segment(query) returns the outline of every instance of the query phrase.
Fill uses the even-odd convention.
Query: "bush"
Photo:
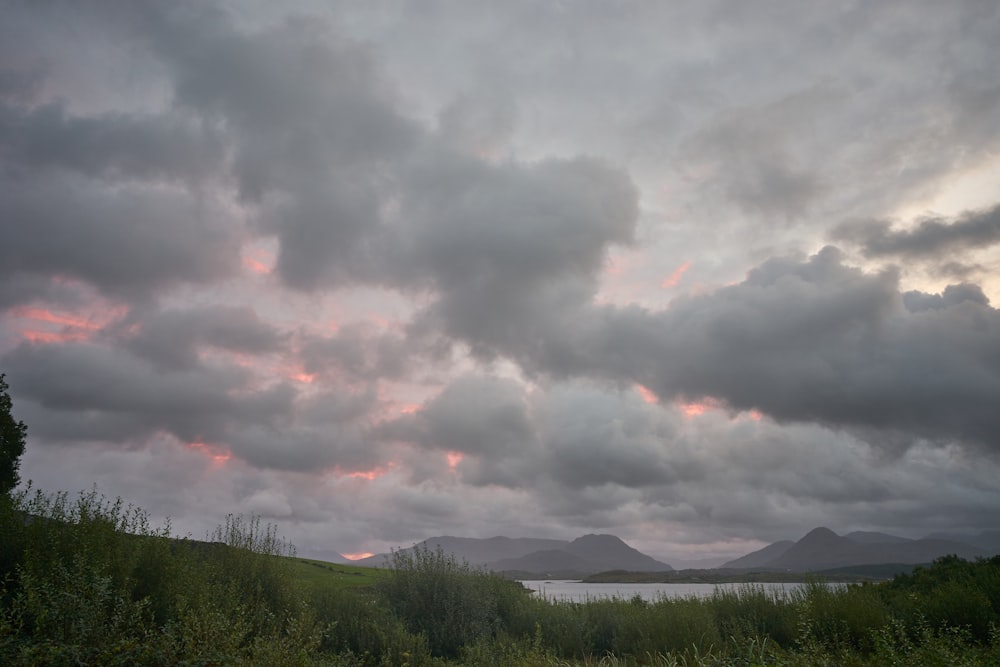
[[[315,655],[321,637],[315,621],[284,570],[285,560],[274,556],[289,551],[291,546],[275,538],[272,527],[261,530],[258,520],[232,517],[216,533],[218,544],[172,539],[168,528],[152,528],[146,513],[119,500],[109,501],[93,490],[71,501],[67,494],[31,493],[30,488],[0,503],[0,527],[4,532],[3,581],[0,612],[0,664],[172,664],[188,661],[224,663],[255,661],[302,664],[302,655]]]
[[[417,546],[410,550],[393,552],[390,563],[390,575],[377,587],[383,601],[410,632],[424,636],[433,655],[457,657],[463,647],[494,636],[503,626],[505,621],[512,622],[519,612],[514,596],[526,597],[527,593],[520,585],[483,570],[474,568],[467,563],[458,563],[453,556],[444,553],[442,549],[431,550],[425,546]]]

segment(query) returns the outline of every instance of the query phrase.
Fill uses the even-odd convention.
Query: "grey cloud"
[[[210,347],[251,355],[277,351],[285,338],[273,327],[260,319],[252,308],[233,306],[209,306],[196,308],[163,310],[144,317],[131,314],[119,326],[126,345],[138,355],[153,362],[159,368],[176,370],[193,368],[197,365],[201,348]],[[138,329],[137,333],[131,333],[134,328]]]
[[[49,276],[42,274],[15,273],[6,275],[0,283],[0,310],[27,303],[37,299],[46,300],[50,302],[58,302],[71,298],[72,289],[67,289],[65,285],[60,284]]]
[[[506,458],[523,454],[535,444],[537,436],[528,411],[529,407],[520,384],[513,381],[485,376],[465,376],[452,381],[439,395],[429,402],[416,414],[404,417],[384,426],[384,435],[416,442],[428,447],[478,455],[489,458]]]
[[[402,335],[383,332],[373,325],[365,323],[353,323],[339,328],[335,335],[325,337],[307,336],[302,343],[300,355],[306,372],[323,374],[334,373],[343,373],[350,377],[361,380],[376,378],[393,379],[401,377],[412,366],[412,358],[420,352],[413,344]]]
[[[21,345],[2,358],[2,363],[32,419],[32,434],[44,441],[131,443],[135,445],[167,432],[182,442],[202,442],[227,449],[251,465],[263,469],[310,471],[339,468],[349,472],[371,468],[382,461],[382,450],[369,434],[370,413],[378,406],[375,392],[351,393],[330,391],[305,399],[288,384],[281,383],[260,387],[243,368],[214,364],[165,364],[164,349],[157,350],[156,364],[132,354],[129,348],[114,348],[95,343],[52,345]],[[263,340],[222,341],[229,345],[269,346],[275,341],[265,328]],[[160,325],[173,326],[188,319],[192,313],[167,314]],[[201,319],[202,334],[229,336],[230,331],[205,328],[206,321]]]
[[[985,210],[965,213],[952,222],[940,217],[923,218],[912,229],[893,229],[890,221],[880,220],[845,223],[832,232],[835,239],[852,243],[858,246],[866,257],[892,257],[922,259],[935,258],[944,252],[960,252],[984,248],[1000,243],[1000,205]]]
[[[642,402],[632,390],[621,392],[584,382],[552,386],[530,393],[520,382],[483,376],[465,376],[452,381],[441,393],[415,413],[384,424],[378,435],[415,444],[426,450],[459,452],[465,455],[455,470],[465,485],[529,489],[548,485],[564,490],[614,486],[634,489],[674,483],[681,479],[698,479],[703,475],[702,464],[678,439],[677,416]],[[424,474],[445,474],[441,464]]]
[[[377,382],[373,381],[362,387],[355,389],[348,389],[349,385],[335,385],[299,401],[297,408],[297,413],[303,422],[320,429],[327,427],[335,427],[340,424],[365,424],[370,414],[378,407]]]
[[[318,21],[292,20],[263,32],[242,32],[216,12],[166,11],[156,31],[158,49],[172,70],[177,103],[197,113],[226,123],[234,155],[233,169],[242,199],[261,205],[256,222],[262,232],[277,235],[281,242],[277,267],[285,283],[303,290],[349,280],[365,270],[364,245],[380,228],[380,197],[387,187],[386,161],[396,159],[408,149],[417,134],[411,123],[396,111],[394,95],[366,49],[336,36]]]
[[[782,421],[813,421],[840,427],[856,426],[945,440],[960,440],[991,446],[998,421],[992,406],[1000,392],[1000,315],[979,299],[944,297],[944,308],[914,312],[904,310],[894,274],[866,274],[843,265],[836,253],[828,249],[802,263],[770,262],[751,272],[745,282],[704,296],[679,299],[666,311],[612,319],[610,340],[642,333],[629,366],[631,376],[666,396],[716,397],[739,409],[756,408]]]
[[[638,212],[637,192],[627,175],[594,159],[550,160],[531,165],[507,164],[495,166],[458,158],[433,162],[407,182],[409,191],[402,201],[410,223],[397,270],[404,282],[409,270],[418,284],[428,280],[438,296],[425,313],[449,333],[476,344],[485,343],[484,352],[492,347],[509,350],[519,341],[551,338],[551,332],[537,331],[550,321],[552,312],[574,308],[590,299],[596,290],[597,276],[610,246],[632,243]]]
[[[819,86],[786,97],[757,109],[741,109],[725,112],[701,129],[685,143],[681,150],[685,163],[691,162],[693,170],[708,168],[712,171],[709,187],[721,189],[723,194],[749,213],[769,219],[795,220],[802,217],[827,188],[820,171],[807,160],[803,150],[818,141],[813,136],[815,118],[821,110],[825,112],[841,103],[845,93],[832,87]]]
[[[906,310],[904,300],[913,306],[927,298],[901,295],[895,272],[870,274],[845,265],[838,250],[827,248],[807,260],[773,259],[752,270],[743,282],[705,294],[678,298],[666,310],[654,311],[638,307],[580,306],[561,313],[546,313],[551,318],[541,341],[530,335],[503,341],[509,348],[496,348],[523,362],[529,370],[557,376],[602,376],[618,382],[643,384],[665,398],[716,398],[735,410],[757,409],[783,422],[816,422],[839,428],[865,429],[880,441],[911,444],[919,437],[992,446],[999,423],[993,405],[1000,392],[1000,316],[974,287],[955,287],[945,293],[938,308]],[[495,339],[470,339],[471,344],[497,345]],[[546,352],[562,345],[567,353],[554,357]]]
[[[316,425],[290,421],[277,427],[267,424],[236,424],[226,442],[233,453],[246,461],[251,465],[263,469],[318,472],[334,469],[350,472],[371,469],[382,462],[381,449],[374,445],[363,424],[348,422],[331,425]]]
[[[8,162],[7,168],[37,178],[37,170],[48,168],[68,169],[112,180],[146,180],[167,179],[198,183],[220,167],[224,157],[223,139],[215,128],[175,114],[139,114],[108,113],[95,116],[71,116],[61,103],[51,103],[28,109],[0,106],[0,158]]]
[[[632,488],[672,484],[680,479],[697,480],[704,474],[700,467],[677,441],[677,428],[669,413],[643,403],[631,392],[621,395],[585,385],[550,388],[536,410],[542,437],[546,472],[554,480],[567,489],[612,484]]]
[[[225,442],[237,423],[278,424],[289,415],[293,396],[286,385],[248,392],[245,372],[234,368],[200,368],[159,373],[149,362],[108,347],[91,343],[69,343],[59,345],[20,345],[3,357],[3,364],[18,387],[18,395],[57,415],[52,434],[47,431],[47,418],[38,418],[37,435],[44,437],[116,441],[127,436],[129,440],[150,436],[162,430],[173,434],[182,441]],[[75,435],[66,426],[72,422],[80,423],[79,433]],[[100,427],[109,429],[101,434]]]
[[[928,294],[917,291],[909,291],[902,295],[904,305],[911,313],[925,310],[938,310],[954,306],[967,301],[983,306],[989,306],[989,300],[978,285],[968,284],[948,285],[941,294]]]
[[[460,96],[441,111],[438,117],[438,131],[444,144],[464,152],[481,157],[498,157],[509,139],[517,114],[514,102],[510,96],[493,91],[483,91],[471,94],[467,93]]]
[[[114,295],[134,295],[182,282],[210,282],[233,273],[238,266],[238,246],[232,223],[223,210],[195,200],[182,190],[137,184],[104,186],[68,174],[42,179],[32,177],[6,178],[0,184],[0,217],[6,221],[0,228],[0,276],[5,279],[21,274],[52,274],[85,280]]]

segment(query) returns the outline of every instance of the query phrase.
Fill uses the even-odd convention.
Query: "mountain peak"
[[[836,540],[840,539],[840,536],[830,529],[825,527],[818,527],[812,530],[799,540],[799,543]]]
[[[621,539],[614,535],[608,534],[587,534],[573,540],[570,544],[605,544],[609,545],[626,544]]]

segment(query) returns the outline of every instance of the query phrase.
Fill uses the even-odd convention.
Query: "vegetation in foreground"
[[[231,517],[204,542],[172,538],[168,528],[153,528],[144,512],[89,492],[76,497],[26,492],[0,497],[0,664],[19,665],[231,665],[622,665],[744,665],[1000,665],[1000,557],[971,563],[950,556],[888,582],[833,589],[817,583],[788,595],[753,585],[722,591],[707,599],[601,599],[584,603],[554,602],[531,596],[518,584],[457,562],[439,551],[396,552],[389,570],[344,567],[294,557],[294,549],[256,518]]]

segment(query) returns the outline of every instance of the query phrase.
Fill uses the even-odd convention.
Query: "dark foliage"
[[[6,494],[16,487],[20,480],[19,475],[20,459],[24,452],[27,428],[23,422],[15,419],[12,411],[13,407],[4,374],[0,374],[0,494]]]

